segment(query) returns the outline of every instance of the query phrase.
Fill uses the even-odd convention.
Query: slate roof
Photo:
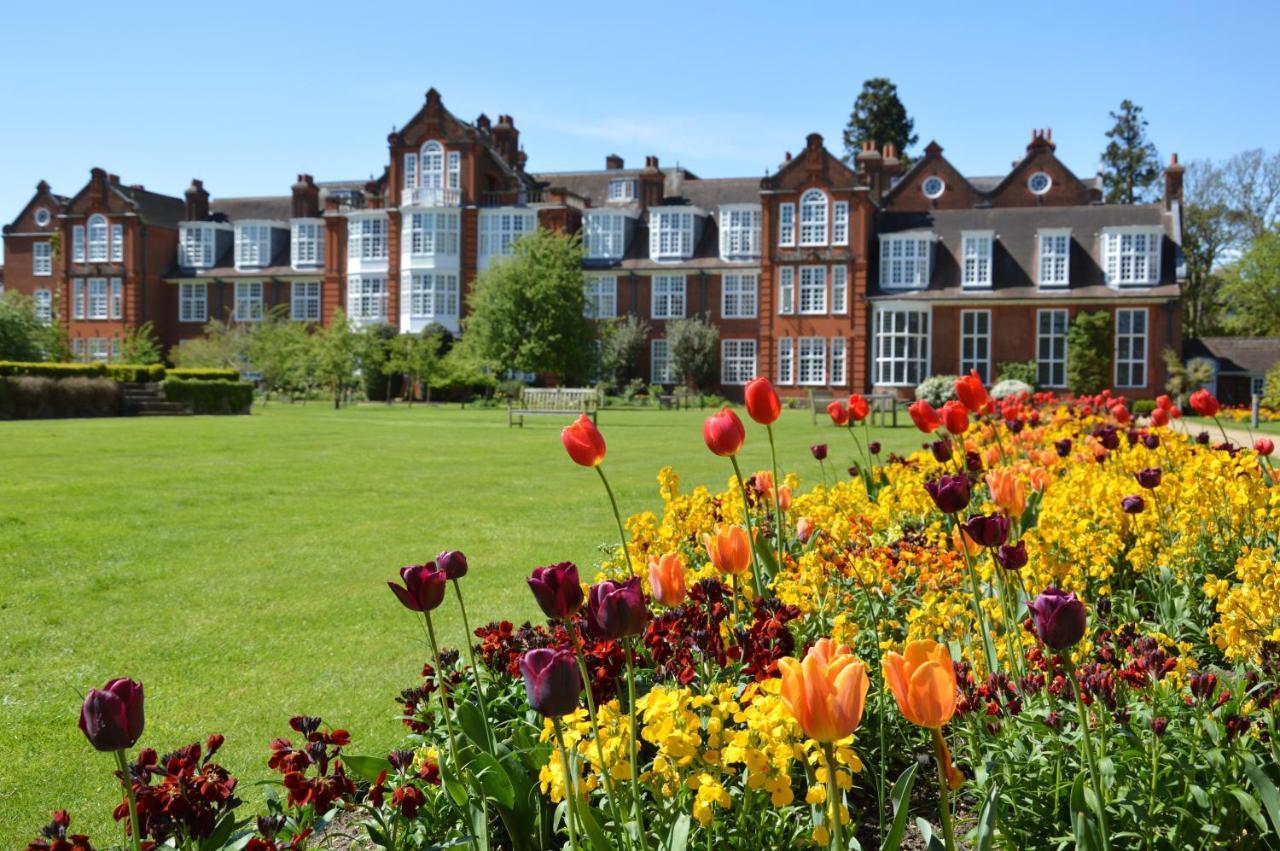
[[[1208,337],[1195,340],[1188,340],[1184,346],[1184,358],[1207,357],[1216,360],[1219,373],[1245,373],[1251,375],[1263,375],[1275,364],[1280,361],[1280,337]]]
[[[111,183],[109,188],[129,202],[142,220],[148,224],[174,228],[185,218],[185,200],[127,185]]]
[[[246,220],[270,220],[287,221],[291,218],[292,208],[292,196],[266,196],[216,199],[210,202],[210,212],[215,215],[220,214],[229,221]]]

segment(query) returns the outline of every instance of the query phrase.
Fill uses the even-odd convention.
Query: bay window
[[[749,274],[733,273],[722,275],[722,289],[721,312],[722,318],[731,319],[757,318],[757,308],[758,274]]]
[[[353,323],[366,324],[387,321],[387,287],[386,278],[380,276],[350,275],[347,281],[347,309],[348,317]]]
[[[1116,310],[1115,325],[1115,354],[1116,374],[1115,383],[1117,388],[1141,388],[1147,385],[1147,366],[1148,330],[1147,321],[1148,313],[1146,308],[1125,308]]]
[[[757,365],[757,341],[753,339],[723,339],[721,343],[721,383],[728,385],[743,385],[755,378]]]
[[[459,214],[455,212],[425,212],[411,214],[408,218],[410,236],[409,240],[410,250],[413,255],[443,255],[450,256],[459,254]]]
[[[931,260],[932,236],[908,235],[883,235],[880,239],[880,286],[885,289],[919,289],[928,287],[931,270]]]
[[[684,275],[654,275],[652,279],[651,314],[653,319],[676,319],[685,317],[686,280]]]
[[[883,386],[916,386],[929,375],[930,312],[927,308],[905,305],[882,305],[876,307],[873,337],[874,383]]]
[[[510,256],[513,252],[513,245],[516,240],[535,230],[535,214],[531,211],[504,211],[482,210],[479,217],[479,252],[481,268],[486,268],[489,258]]]
[[[368,218],[348,219],[348,251],[349,259],[369,261],[383,260],[387,259],[387,222],[386,218]]]
[[[413,319],[453,319],[459,315],[459,296],[458,277],[456,273],[424,272],[415,272],[411,274],[410,287],[410,314]]]

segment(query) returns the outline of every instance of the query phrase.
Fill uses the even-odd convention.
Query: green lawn
[[[92,751],[76,728],[80,693],[112,676],[131,676],[146,683],[148,720],[143,742],[161,752],[218,731],[228,736],[221,760],[245,781],[245,796],[257,795],[247,783],[264,778],[267,742],[286,730],[290,714],[311,713],[353,732],[353,753],[382,753],[402,735],[392,697],[416,680],[424,655],[419,626],[384,587],[398,567],[455,547],[468,553],[472,570],[465,583],[473,625],[504,617],[518,622],[537,613],[522,578],[535,566],[568,559],[589,566],[615,530],[597,477],[571,463],[558,442],[561,418],[532,418],[524,430],[507,428],[505,411],[364,406],[338,412],[315,403],[305,407],[274,404],[247,417],[0,422],[0,848],[21,847],[59,806],[103,845],[110,843],[109,811],[116,799],[109,756]],[[666,463],[681,471],[684,486],[724,483],[731,466],[705,449],[699,429],[704,412],[605,411],[599,417],[609,445],[607,468],[625,513],[658,506],[655,472]],[[813,482],[819,472],[807,447],[828,440],[841,470],[853,453],[852,440],[826,424],[815,429],[807,411],[789,411],[777,425],[780,464]],[[750,423],[744,470],[766,468],[769,453],[763,430]],[[919,447],[920,435],[907,423],[877,434],[887,451]],[[463,635],[451,597],[440,616],[447,643],[456,644]]]
[[[1220,422],[1230,431],[1236,431],[1246,435],[1251,432],[1258,435],[1280,435],[1280,421],[1274,421],[1260,420],[1258,428],[1253,428],[1249,419],[1238,421],[1226,416],[1219,416]],[[1187,431],[1193,435],[1202,430],[1208,430],[1216,439],[1221,436],[1217,425],[1212,418],[1186,417]]]

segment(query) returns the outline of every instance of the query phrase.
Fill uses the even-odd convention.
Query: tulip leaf
[[[512,809],[515,804],[515,790],[506,772],[496,758],[484,751],[475,751],[468,761],[467,765],[486,796],[492,799],[505,808]]]
[[[688,812],[682,812],[672,824],[668,840],[664,851],[686,851],[691,825],[691,820]]]
[[[1102,847],[1098,827],[1087,803],[1086,794],[1085,771],[1077,775],[1072,785],[1070,800],[1071,816],[1077,851],[1096,851]]]
[[[1280,792],[1267,774],[1257,765],[1250,762],[1245,764],[1244,770],[1247,777],[1258,793],[1265,807],[1275,832],[1280,833]]]
[[[891,791],[891,799],[894,816],[893,822],[881,845],[881,851],[897,851],[904,838],[909,810],[910,795],[919,765],[913,762],[902,774],[894,784]]]
[[[477,705],[467,701],[459,701],[455,706],[455,716],[467,737],[478,747],[485,752],[491,752],[484,720]]]
[[[612,846],[596,818],[591,806],[580,806],[575,809],[584,832],[590,840],[591,847],[599,851],[612,851]]]
[[[990,851],[993,846],[999,814],[999,785],[992,782],[978,819],[976,845],[977,851]]]
[[[379,757],[347,754],[343,753],[341,757],[342,762],[349,773],[371,784],[376,783],[380,771],[391,771],[391,764],[385,757]]]
[[[762,583],[771,580],[779,571],[779,563],[776,555],[768,538],[763,536],[757,536],[754,546],[762,566],[764,575],[760,578]]]
[[[916,823],[919,830],[925,843],[927,851],[947,851],[944,842],[938,835],[933,832],[933,825],[928,821],[921,817],[917,817]]]
[[[1261,806],[1255,797],[1239,787],[1233,787],[1228,790],[1239,804],[1244,813],[1265,833],[1267,829],[1267,824],[1261,813]]]

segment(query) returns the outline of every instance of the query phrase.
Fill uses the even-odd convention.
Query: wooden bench
[[[508,427],[518,424],[523,428],[525,416],[547,415],[574,416],[585,414],[589,415],[594,423],[598,420],[599,394],[595,388],[522,388],[518,400],[508,403]]]
[[[883,426],[890,423],[897,428],[899,400],[897,396],[891,393],[873,393],[866,396],[870,412],[870,424]],[[825,415],[827,406],[835,397],[828,391],[808,390],[808,396],[812,422],[816,427],[820,413]]]

